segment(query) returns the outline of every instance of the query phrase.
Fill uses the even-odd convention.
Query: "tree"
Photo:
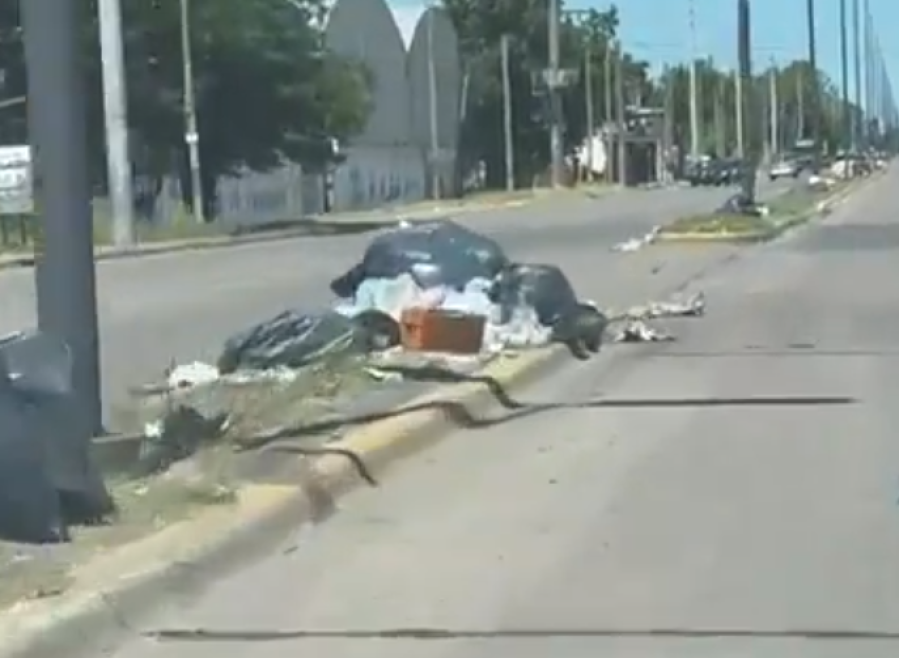
[[[548,137],[549,119],[548,99],[541,73],[548,65],[547,3],[543,0],[498,0],[488,3],[472,0],[443,0],[443,4],[453,21],[459,36],[464,70],[468,80],[468,105],[462,133],[461,151],[468,162],[485,162],[488,186],[499,186],[505,178],[503,131],[503,102],[500,55],[500,44],[504,33],[511,37],[511,78],[513,116],[513,136],[516,159],[515,178],[519,185],[530,185],[533,178],[546,170],[550,161]],[[580,143],[586,134],[584,62],[589,48],[596,106],[603,109],[607,83],[604,77],[604,63],[609,41],[615,38],[618,21],[617,10],[567,13],[563,3],[560,30],[560,59],[562,68],[581,72],[576,82],[562,92],[565,147]],[[651,87],[646,64],[635,60],[624,52],[625,85],[634,98],[650,96]],[[595,118],[602,119],[604,114],[599,110]]]
[[[362,65],[338,57],[325,48],[319,19],[324,9],[319,0],[190,0],[190,26],[205,195],[212,210],[215,179],[245,168],[264,171],[288,160],[314,168],[323,166],[331,156],[331,139],[344,140],[363,129],[369,111],[368,76]],[[187,184],[182,98],[184,85],[179,0],[122,0],[129,115],[135,158],[145,175],[159,179],[177,169]],[[95,180],[102,181],[104,174],[102,92],[96,0],[84,4],[83,26],[88,87],[89,132]],[[8,13],[6,1],[0,7],[0,36],[18,27],[18,16]],[[16,42],[7,69],[24,74],[21,44]],[[9,116],[2,116],[4,130],[10,126]],[[190,200],[189,184],[184,185],[186,200]]]

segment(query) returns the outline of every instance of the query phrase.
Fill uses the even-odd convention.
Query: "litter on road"
[[[330,412],[327,403],[337,395],[359,397],[374,386],[385,388],[426,372],[436,381],[458,381],[472,375],[488,361],[507,353],[561,342],[580,360],[599,353],[604,340],[659,340],[663,334],[645,324],[652,318],[675,315],[702,315],[705,303],[701,296],[652,303],[611,321],[592,301],[580,299],[563,270],[557,265],[513,262],[496,242],[454,222],[445,220],[397,226],[374,237],[357,263],[330,283],[336,299],[330,307],[319,309],[288,309],[227,339],[215,364],[172,364],[165,373],[165,380],[135,392],[143,436],[131,474],[144,477],[164,471],[210,446],[221,447],[225,435],[233,445],[247,446]],[[65,346],[37,334],[0,343],[0,355],[7,370],[0,371],[0,413],[5,414],[0,440],[0,537],[29,542],[68,541],[67,525],[108,518],[115,508],[87,446],[66,444],[65,422],[46,422],[70,396]]]

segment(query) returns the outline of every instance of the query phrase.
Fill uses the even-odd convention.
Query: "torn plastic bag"
[[[553,265],[535,264],[513,264],[503,270],[496,278],[490,294],[491,300],[500,307],[503,322],[507,322],[517,308],[533,308],[540,325],[552,328],[552,339],[568,346],[577,358],[586,358],[591,354],[599,351],[608,321],[606,317],[592,305],[580,302],[569,279],[559,267]]]
[[[471,280],[477,278],[492,278],[509,263],[502,249],[495,241],[450,220],[440,220],[401,227],[375,237],[367,248],[360,263],[332,282],[331,289],[339,298],[352,298],[360,284],[367,279],[394,279],[403,274],[411,274],[421,289],[440,287],[462,289]]]
[[[17,405],[19,423],[28,436],[28,441],[40,451],[42,472],[49,482],[66,524],[96,523],[114,511],[114,503],[92,458],[90,449],[91,429],[80,425],[78,403],[71,381],[72,359],[68,345],[54,337],[40,332],[17,334],[0,339],[0,368]]]
[[[286,311],[273,318],[229,339],[226,343],[217,364],[220,372],[226,374],[242,369],[259,370],[278,368],[300,368],[318,361],[327,356],[367,352],[392,346],[399,341],[399,327],[391,317],[377,311],[365,311],[351,318],[331,311],[316,315],[296,311]]]

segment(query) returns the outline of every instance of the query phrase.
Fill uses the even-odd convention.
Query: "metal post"
[[[78,405],[71,431],[87,439],[102,432],[102,411],[99,354],[99,342],[88,159],[86,139],[85,95],[80,57],[81,41],[76,3],[53,0],[29,0],[20,4],[24,32],[28,90],[28,123],[33,155],[35,197],[42,234],[39,252],[36,246],[36,277],[38,324],[41,329],[66,341],[73,357],[73,384]]]
[[[594,108],[594,99],[593,76],[592,57],[593,55],[592,46],[589,42],[585,49],[584,76],[585,74],[585,108],[587,144],[587,156],[588,164],[586,177],[589,183],[593,180],[594,146],[595,123]]]
[[[180,0],[181,40],[184,91],[183,89],[185,128],[185,141],[188,148],[188,153],[192,192],[193,215],[196,222],[202,224],[206,221],[203,201],[202,178],[197,120],[197,115],[191,41],[190,16],[190,9],[189,0]]]
[[[770,85],[769,89],[770,97],[770,148],[772,157],[776,157],[780,150],[780,106],[778,84],[778,70],[772,60],[770,75]]]
[[[743,79],[739,70],[734,71],[735,95],[735,102],[734,106],[737,156],[741,158],[745,156],[745,137],[743,108],[744,90]]]
[[[739,64],[738,79],[741,84],[741,93],[738,105],[741,109],[741,119],[754,117],[754,96],[751,54],[752,50],[751,31],[751,18],[749,0],[738,0],[737,4],[738,14],[738,52]],[[743,188],[742,192],[745,198],[751,201],[755,201],[756,183],[756,173],[759,162],[759,152],[757,136],[758,132],[754,125],[748,131],[746,126],[754,123],[741,120],[738,133],[743,135],[743,141],[744,149],[740,156],[747,160],[744,167]]]
[[[127,111],[127,97],[124,68],[124,57],[122,39],[122,25],[120,0],[99,0],[98,5],[105,121],[108,186],[113,217],[113,242],[116,247],[127,248],[134,243],[134,209]]]
[[[552,166],[552,187],[558,187],[562,186],[564,165],[563,160],[562,125],[560,87],[560,45],[559,41],[560,21],[560,9],[559,0],[549,0],[548,24],[549,72],[548,89],[549,93],[551,117],[550,134],[550,150]]]
[[[698,73],[695,16],[695,8],[693,0],[689,2],[689,26],[691,42],[691,61],[689,71],[689,97],[690,138],[690,149],[692,158],[696,159],[699,155],[700,149],[700,126],[698,102]]]
[[[429,165],[431,176],[432,198],[438,200],[442,198],[442,187],[439,166],[439,132],[437,100],[437,79],[434,45],[434,19],[433,10],[429,10],[426,16],[427,38],[428,84],[429,132],[430,149]]]
[[[820,169],[822,142],[822,115],[821,88],[817,66],[815,0],[807,0],[808,57],[811,76],[811,92],[810,104],[811,123],[810,130],[813,142],[813,172],[818,173]]]
[[[505,164],[506,172],[506,188],[510,191],[515,190],[514,144],[513,139],[513,124],[511,90],[510,69],[510,38],[508,34],[504,34],[501,38],[501,49],[503,96]]]
[[[861,34],[860,0],[853,0],[852,14],[853,32],[853,57],[854,79],[854,97],[853,126],[852,128],[854,149],[863,149],[863,132],[861,124],[863,123],[862,73]]]
[[[848,151],[851,147],[852,139],[852,120],[850,110],[849,56],[848,29],[848,11],[847,0],[840,0],[840,48],[842,93],[841,114],[840,112],[842,136],[841,142],[844,149]]]
[[[625,111],[625,90],[622,53],[618,43],[614,45],[615,65],[615,76],[617,139],[617,147],[619,178],[619,184],[625,187],[628,183],[628,176],[627,167],[628,163],[627,148],[627,129]]]

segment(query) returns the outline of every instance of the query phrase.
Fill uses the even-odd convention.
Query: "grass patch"
[[[73,570],[109,551],[148,536],[173,523],[189,519],[208,507],[233,504],[236,499],[235,490],[199,480],[187,480],[165,477],[142,480],[118,480],[110,483],[110,490],[119,507],[118,516],[108,525],[73,529],[73,540],[71,544],[37,547],[0,542],[0,610],[6,609],[19,602],[56,596],[64,593],[73,584]]]
[[[772,229],[772,224],[767,218],[721,213],[723,214],[702,215],[690,216],[676,220],[663,229],[663,233],[676,234],[700,234],[704,235],[751,234],[766,232]]]
[[[753,236],[762,238],[774,235],[785,228],[801,222],[813,213],[820,202],[832,196],[851,183],[841,181],[829,189],[818,189],[805,186],[797,186],[776,197],[766,204],[770,213],[765,217],[750,216],[722,213],[690,216],[676,220],[665,227],[662,233],[674,235],[685,235],[689,234],[740,238]]]

